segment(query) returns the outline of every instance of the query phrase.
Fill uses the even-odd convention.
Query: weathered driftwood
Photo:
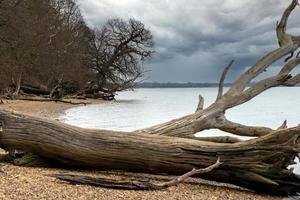
[[[36,102],[38,98],[54,100],[59,100],[70,96],[74,98],[75,99],[83,99],[88,98],[95,99],[114,100],[114,96],[116,95],[107,90],[99,88],[88,89],[88,88],[81,91],[72,91],[67,85],[62,82],[62,79],[58,80],[58,83],[51,89],[47,88],[47,87],[42,85],[38,86],[34,86],[26,83],[22,83],[21,80],[21,75],[17,83],[12,84],[11,87],[15,90],[13,93],[9,92],[6,94],[7,98],[14,99],[26,98],[24,97],[27,96],[34,97]],[[69,102],[65,102],[63,103],[67,103]]]
[[[205,168],[201,169],[195,169],[195,168],[188,172],[178,177],[168,181],[157,184],[142,180],[121,180],[109,179],[97,178],[86,176],[75,175],[69,174],[58,174],[52,175],[50,176],[55,177],[61,180],[67,181],[73,184],[86,184],[90,185],[103,187],[108,188],[120,189],[141,190],[159,190],[164,189],[168,187],[178,185],[178,184],[183,182],[190,177],[193,176],[210,172],[215,169],[219,167],[222,163],[218,159],[215,163]]]
[[[284,13],[276,29],[280,47],[270,52],[259,60],[237,80],[224,95],[222,89],[224,80],[229,67],[226,68],[221,78],[219,92],[216,101],[205,109],[203,105],[203,97],[199,98],[200,102],[195,113],[161,124],[152,127],[131,132],[83,129],[56,122],[4,111],[0,111],[0,146],[5,149],[16,149],[36,154],[40,156],[58,161],[66,165],[91,167],[109,170],[114,169],[155,173],[184,174],[194,168],[204,168],[213,165],[218,156],[223,164],[209,173],[200,175],[204,178],[218,181],[231,183],[261,192],[271,194],[293,194],[300,191],[300,179],[293,171],[288,169],[289,165],[293,164],[300,151],[300,126],[292,128],[286,128],[286,121],[277,130],[266,127],[247,126],[230,121],[225,117],[226,110],[235,106],[245,103],[269,88],[280,86],[294,86],[300,82],[300,74],[293,76],[289,73],[300,63],[300,57],[289,58],[278,74],[260,81],[246,88],[251,81],[275,62],[297,50],[300,45],[300,36],[294,36],[286,33],[286,24],[290,14],[298,4],[297,0],[293,0]],[[219,129],[236,135],[258,137],[248,141],[241,141],[234,137],[195,138],[194,133],[213,128]]]
[[[29,94],[31,94],[39,96],[44,95],[49,95],[50,93],[49,89],[48,91],[44,86],[44,88],[35,86],[32,86],[28,84],[24,84],[24,82],[21,86],[20,84],[20,88],[24,93]]]
[[[208,179],[236,184],[261,192],[278,194],[299,192],[300,183],[298,178],[286,166],[292,164],[300,149],[299,141],[300,127],[279,130],[262,137],[248,141],[231,144],[206,142],[188,139],[141,133],[83,129],[48,120],[1,111],[0,118],[2,123],[0,143],[2,148],[6,149],[13,148],[36,154],[59,161],[66,165],[94,167],[100,169],[112,169],[147,172],[152,173],[184,174],[194,168],[202,168],[213,164],[218,156],[223,164],[218,168],[207,174],[200,176]]]

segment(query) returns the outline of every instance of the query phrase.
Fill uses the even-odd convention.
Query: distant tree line
[[[188,82],[184,83],[168,82],[139,82],[134,85],[134,88],[200,88],[215,87],[219,87],[219,83],[206,83]],[[232,83],[228,82],[223,84],[224,87],[230,87],[234,84]],[[253,86],[257,82],[251,82],[246,84],[247,87]],[[299,84],[298,86],[300,86]],[[297,85],[296,86],[297,88]]]
[[[191,88],[208,87],[218,87],[219,85],[219,83],[196,83],[190,82],[184,83],[166,82],[167,83],[151,82],[140,82],[142,83],[137,83],[135,86],[135,88]],[[227,87],[231,86],[233,84],[231,83],[225,83],[224,86]]]
[[[151,32],[139,21],[132,19],[126,21],[122,19],[109,19],[105,25],[92,29],[87,26],[74,0],[0,0],[0,90],[2,95],[12,98],[22,95],[36,95],[54,98],[61,98],[66,96],[98,98],[112,98],[116,92],[133,87],[137,79],[143,75],[142,63],[151,58],[153,51],[153,40]]]

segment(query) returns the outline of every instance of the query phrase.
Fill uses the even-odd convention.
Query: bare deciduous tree
[[[99,91],[112,93],[133,87],[135,81],[142,76],[143,71],[141,66],[143,62],[150,58],[153,51],[153,41],[151,32],[145,28],[144,24],[134,19],[131,19],[127,22],[120,19],[111,19],[102,28],[94,30],[94,35],[91,41],[90,47],[89,66],[95,73],[95,79],[91,82],[90,91]]]

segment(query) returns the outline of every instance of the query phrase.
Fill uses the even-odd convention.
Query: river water
[[[121,92],[116,98],[116,100],[108,103],[96,105],[90,105],[72,108],[66,111],[60,118],[61,121],[73,125],[85,128],[90,128],[109,129],[125,131],[130,131],[151,126],[160,123],[194,112],[197,106],[198,100],[198,95],[201,94],[205,99],[205,105],[207,106],[215,100],[217,93],[217,88],[157,88],[153,89],[137,89],[134,91]],[[264,126],[275,128],[281,125],[287,119],[289,127],[298,125],[300,122],[300,87],[287,88],[279,87],[267,91],[256,97],[249,102],[231,109],[226,112],[227,119],[247,125]],[[199,136],[209,136],[232,135],[218,130],[209,130],[196,135]],[[300,168],[298,165],[296,168],[297,173],[300,173]],[[240,137],[243,139],[250,139],[246,137]]]

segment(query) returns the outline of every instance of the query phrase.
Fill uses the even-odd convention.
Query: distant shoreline
[[[142,82],[136,84],[135,88],[183,88],[200,87],[218,87],[219,84],[217,83],[194,83],[190,82],[184,83],[168,82],[164,83],[158,82]],[[227,87],[232,85],[232,83],[225,83],[224,86]]]
[[[190,82],[186,83],[177,83],[169,82],[165,83],[153,82],[143,82],[141,83],[137,83],[134,88],[206,88],[219,87],[219,83],[194,83]],[[233,85],[233,83],[224,83],[224,87],[229,87]],[[251,86],[255,84],[254,81],[253,83],[249,83],[248,86]],[[293,87],[300,87],[300,85],[297,85]]]

